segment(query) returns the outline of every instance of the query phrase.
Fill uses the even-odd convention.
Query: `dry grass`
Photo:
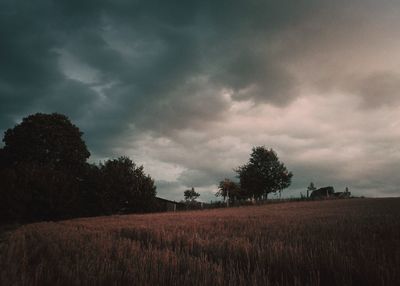
[[[400,199],[355,199],[330,201],[287,203],[250,207],[174,213],[104,217],[32,224],[21,227],[12,233],[2,247],[0,261],[0,285],[7,285],[400,285]]]

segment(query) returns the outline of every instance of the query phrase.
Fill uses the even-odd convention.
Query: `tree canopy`
[[[47,219],[57,219],[81,216],[109,214],[119,212],[144,212],[153,208],[153,200],[156,194],[156,188],[153,180],[150,176],[145,174],[142,166],[137,166],[129,157],[107,160],[100,165],[86,163],[90,154],[82,137],[82,132],[64,115],[55,113],[51,114],[44,114],[38,113],[24,118],[21,123],[6,131],[3,140],[5,144],[4,148],[0,148],[0,221],[31,221]]]
[[[249,197],[260,198],[264,196],[267,197],[269,193],[281,192],[284,189],[290,186],[293,174],[287,170],[286,166],[281,162],[280,162],[276,152],[272,149],[267,149],[263,146],[253,147],[248,163],[237,168],[236,171],[240,180],[240,185],[244,193]]]
[[[184,191],[184,195],[186,203],[187,202],[195,202],[196,200],[200,195],[200,194],[196,192],[194,188],[192,187],[193,188]]]
[[[241,195],[240,188],[239,184],[229,179],[225,178],[222,182],[221,180],[218,187],[218,192],[215,194],[217,197],[222,196],[224,200],[225,202],[227,197],[229,201],[233,201],[237,198],[240,198]]]
[[[83,133],[64,115],[56,113],[48,114],[37,113],[24,118],[21,123],[6,131],[3,140],[5,144],[4,151],[7,159],[14,164],[25,163],[27,162],[56,169],[73,169],[84,164],[90,155],[85,143],[81,138]]]
[[[145,211],[156,194],[156,188],[154,184],[154,180],[143,172],[143,166],[137,167],[133,161],[127,157],[120,157],[120,158],[106,161],[105,163],[100,165],[100,181],[102,186],[100,190],[102,203],[107,212],[111,213],[122,210],[128,212],[141,211]]]

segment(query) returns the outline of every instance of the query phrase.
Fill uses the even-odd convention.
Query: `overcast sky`
[[[0,133],[12,127],[27,115],[38,112],[57,112],[65,114],[83,131],[93,162],[123,155],[129,156],[156,180],[158,196],[180,201],[186,188],[194,187],[205,201],[215,198],[216,184],[225,177],[235,178],[234,168],[247,162],[252,146],[262,145],[274,149],[290,171],[294,173],[292,186],[283,192],[288,196],[298,196],[312,180],[318,187],[332,185],[338,192],[347,186],[355,195],[377,196],[399,196],[400,173],[400,2],[396,0],[314,0],[178,1],[95,0],[91,1],[51,0],[34,1],[0,0]]]

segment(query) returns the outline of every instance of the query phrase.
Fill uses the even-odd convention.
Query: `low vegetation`
[[[400,275],[400,199],[351,199],[308,202],[298,202],[202,211],[102,217],[38,223],[22,226],[8,235],[8,239],[0,245],[0,285],[7,285],[399,285]]]

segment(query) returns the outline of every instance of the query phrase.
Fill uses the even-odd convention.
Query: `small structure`
[[[160,211],[176,211],[177,209],[181,209],[180,205],[182,205],[182,204],[178,202],[165,199],[163,198],[157,197],[155,198],[157,205],[157,210]]]
[[[350,198],[351,194],[351,192],[349,192],[349,190],[347,186],[344,192],[338,192],[334,193],[334,196],[337,198]]]
[[[351,194],[348,189],[347,186],[344,192],[335,192],[334,188],[331,186],[327,186],[329,187],[323,187],[316,190],[311,193],[310,198],[315,199],[321,199],[340,198],[350,198]]]
[[[329,187],[323,187],[316,190],[311,193],[310,198],[315,199],[319,199],[328,198],[334,196],[334,194],[335,192],[333,187],[331,186],[327,186]]]

